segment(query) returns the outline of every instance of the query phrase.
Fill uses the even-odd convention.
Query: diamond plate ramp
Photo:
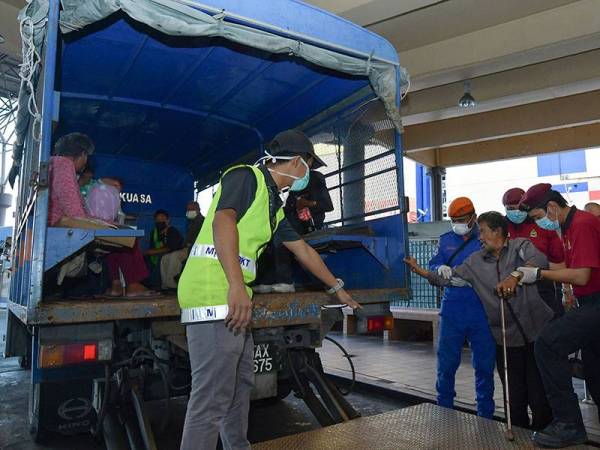
[[[415,406],[373,416],[356,419],[349,422],[253,445],[253,450],[341,450],[354,449],[361,450],[440,449],[471,449],[475,450],[490,449],[536,449],[530,439],[530,430],[514,428],[515,439],[512,443],[504,439],[505,424],[429,404],[422,404]],[[570,448],[585,449],[592,447],[578,446]]]

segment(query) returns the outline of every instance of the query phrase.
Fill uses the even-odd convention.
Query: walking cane
[[[509,383],[507,361],[506,329],[505,314],[504,302],[506,301],[504,297],[500,297],[501,309],[501,321],[502,331],[503,353],[504,368],[505,394],[505,412],[507,419],[507,429],[505,433],[505,438],[510,441],[514,441],[514,435],[512,429],[512,424],[510,412],[510,404]]]

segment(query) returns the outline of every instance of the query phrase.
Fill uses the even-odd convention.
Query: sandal
[[[98,294],[93,296],[94,299],[98,299],[115,298],[122,298],[125,296],[121,293],[122,294],[117,294],[111,291],[108,291],[103,294]]]
[[[152,290],[147,290],[149,291],[144,291],[132,294],[127,294],[123,297],[130,299],[149,298],[162,296],[162,293]]]

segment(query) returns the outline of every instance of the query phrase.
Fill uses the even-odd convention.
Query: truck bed
[[[118,298],[90,299],[78,299],[44,302],[29,311],[24,307],[9,301],[9,308],[25,324],[34,325],[68,324],[117,320],[179,318],[180,312],[176,296],[172,294],[153,298],[135,299]],[[332,297],[322,292],[299,292],[295,293],[256,295],[253,300],[253,328],[260,328],[304,324],[319,324],[321,319],[321,306],[332,303]],[[407,296],[407,289],[374,289],[351,291],[354,298],[361,303],[373,306],[389,303],[393,298]]]

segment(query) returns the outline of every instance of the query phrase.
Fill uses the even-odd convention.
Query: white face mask
[[[193,210],[189,210],[191,211],[187,211],[186,214],[187,219],[192,220],[193,220],[198,216],[198,212]]]
[[[468,224],[460,223],[452,223],[452,229],[454,233],[458,235],[463,236],[467,234],[471,231],[471,227],[468,226]]]

